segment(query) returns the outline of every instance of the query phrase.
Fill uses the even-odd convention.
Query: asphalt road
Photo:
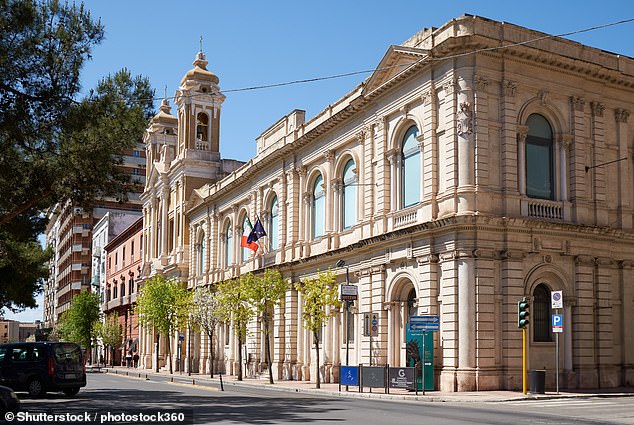
[[[111,424],[124,423],[122,413],[132,419],[132,414],[171,413],[193,414],[195,424],[344,424],[374,425],[387,424],[583,424],[634,424],[634,398],[584,398],[545,400],[523,400],[508,402],[490,402],[434,403],[334,397],[285,392],[268,389],[226,386],[224,393],[215,388],[145,380],[109,374],[89,374],[88,385],[76,397],[67,397],[62,394],[48,394],[44,399],[31,399],[25,394],[19,394],[24,412],[35,414],[74,414],[76,419],[85,413],[98,424],[102,418]],[[159,423],[138,418],[127,423]],[[15,420],[11,423],[44,423],[39,421],[22,422]],[[60,421],[61,424],[82,422]]]

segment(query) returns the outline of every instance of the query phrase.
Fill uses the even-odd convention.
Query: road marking
[[[171,382],[168,380],[165,381],[161,380],[151,380],[149,375],[147,379],[144,376],[140,377],[131,375],[117,374],[112,374],[112,373],[108,376],[118,377],[131,378],[137,380],[144,381],[152,383],[161,383],[177,385],[184,386],[192,388],[203,389],[211,391],[219,391],[219,388],[205,385],[195,384],[184,382],[179,382],[175,381]]]

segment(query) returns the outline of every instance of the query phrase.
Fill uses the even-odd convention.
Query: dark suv
[[[62,391],[67,395],[76,395],[82,387],[86,386],[86,377],[84,359],[80,346],[74,343],[62,342],[35,342],[33,343],[20,343],[0,344],[0,384],[11,388],[15,391],[27,391],[32,396],[40,396],[49,391]]]

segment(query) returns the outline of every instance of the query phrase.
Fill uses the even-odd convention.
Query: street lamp
[[[346,366],[350,365],[349,364],[349,322],[348,324],[349,316],[349,311],[350,301],[346,299],[345,302],[345,322],[346,330],[345,334],[346,342]],[[349,266],[342,260],[338,260],[336,264],[337,267],[346,267],[346,285],[349,285]]]

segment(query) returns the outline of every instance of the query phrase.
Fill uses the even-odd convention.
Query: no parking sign
[[[558,309],[563,308],[563,296],[562,292],[564,292],[560,290],[558,291],[552,291],[551,294],[551,308],[554,309]]]

